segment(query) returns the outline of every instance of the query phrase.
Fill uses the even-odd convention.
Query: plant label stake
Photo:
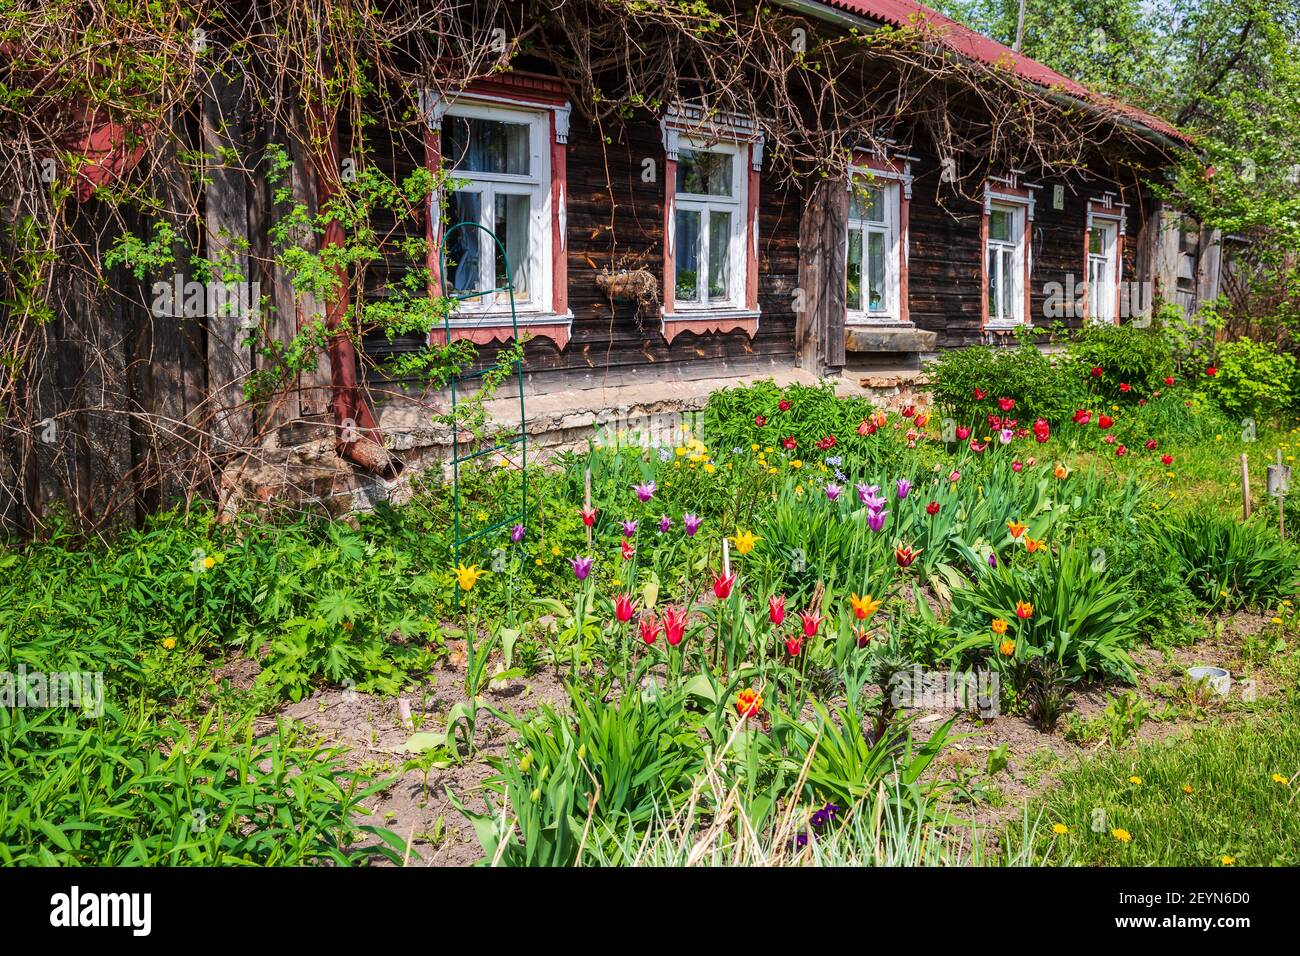
[[[1279,511],[1279,530],[1281,538],[1285,538],[1284,497],[1289,490],[1291,468],[1283,465],[1281,448],[1277,452],[1276,463],[1267,467],[1266,489],[1268,494],[1277,498]]]
[[[723,569],[724,576],[730,577],[729,550],[728,538],[724,537],[722,541],[722,550],[724,571]]]

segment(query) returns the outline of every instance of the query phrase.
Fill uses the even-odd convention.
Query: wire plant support
[[[461,454],[457,411],[458,391],[461,382],[482,377],[492,366],[462,374],[453,373],[450,378],[451,404],[453,495],[453,561],[460,567],[463,546],[513,523],[526,524],[527,506],[527,446],[522,353],[518,354],[513,362],[518,391],[520,420],[517,433],[488,447]],[[461,221],[450,227],[442,238],[440,257],[440,286],[443,297],[458,302],[508,292],[513,343],[519,341],[513,273],[506,249],[494,232],[477,222]],[[462,536],[459,479],[460,464],[510,449],[519,445],[520,500],[518,509],[505,517],[478,531]],[[446,251],[450,244],[448,240],[456,231],[465,228],[476,229],[490,237],[505,265],[505,284],[491,289],[447,295],[446,282],[447,268]],[[444,318],[445,343],[452,342],[451,314],[453,310],[449,308]],[[459,608],[460,588],[458,579],[455,588],[455,608]]]

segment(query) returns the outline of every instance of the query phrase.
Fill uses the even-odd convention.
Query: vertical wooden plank
[[[842,176],[815,180],[809,191],[800,223],[799,287],[803,308],[796,316],[795,346],[798,365],[819,375],[828,369],[839,369],[845,364],[846,274],[846,228],[848,208],[848,190],[846,180]]]
[[[210,75],[203,106],[202,135],[207,185],[205,193],[205,257],[215,264],[213,281],[221,281],[221,270],[250,284],[248,254],[248,212],[245,138],[248,129],[243,104],[244,81],[238,76],[225,76],[217,69]],[[219,297],[207,296],[208,431],[214,454],[220,455],[235,451],[250,437],[252,416],[243,398],[242,386],[251,369],[251,356],[241,318],[218,306]]]

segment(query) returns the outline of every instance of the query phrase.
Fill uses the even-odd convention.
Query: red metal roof
[[[932,37],[963,57],[1012,71],[1029,82],[1048,89],[1058,89],[1076,99],[1116,113],[1153,131],[1188,145],[1193,140],[1160,117],[1100,94],[1034,60],[1007,47],[913,0],[818,0],[822,5],[896,26],[923,29]]]

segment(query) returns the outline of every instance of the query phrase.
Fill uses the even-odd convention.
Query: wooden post
[[[796,325],[795,340],[797,361],[804,368],[819,375],[828,368],[837,369],[845,364],[844,328],[846,315],[846,250],[845,233],[848,210],[848,187],[843,176],[817,180],[810,190],[800,224],[798,288],[795,292]]]
[[[245,119],[242,107],[244,85],[241,76],[227,77],[217,68],[208,79],[210,94],[204,98],[202,118],[202,140],[208,184],[205,191],[206,259],[218,264],[211,279],[214,283],[223,281],[222,268],[238,274],[238,281],[249,283],[247,175],[235,159],[245,145]],[[208,296],[207,320],[208,399],[211,416],[212,453],[233,452],[250,431],[251,415],[243,399],[242,385],[251,370],[251,352],[244,344],[247,334],[240,317],[214,307],[213,296]]]

